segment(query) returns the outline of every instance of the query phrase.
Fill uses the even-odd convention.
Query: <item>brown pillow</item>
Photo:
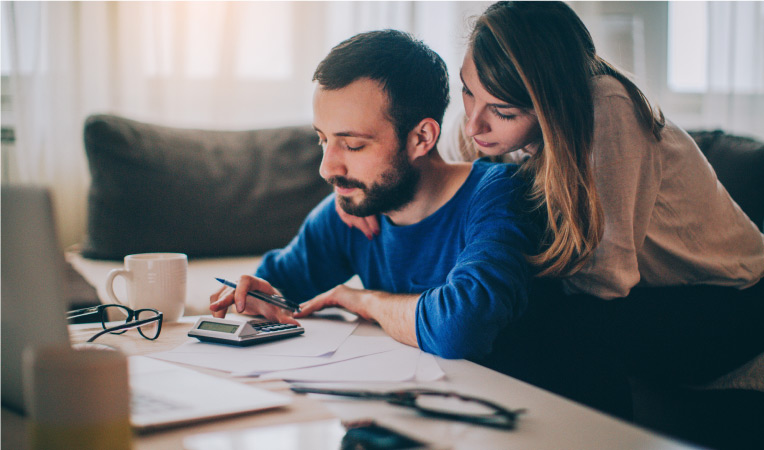
[[[320,177],[318,171],[322,155],[315,133],[309,126],[243,131],[221,131],[173,128],[144,123],[111,115],[93,115],[86,120],[84,131],[85,147],[92,177],[88,201],[87,238],[83,247],[83,255],[90,258],[121,259],[127,254],[143,252],[181,252],[194,256],[251,255],[284,246],[295,234],[309,211],[332,191]]]

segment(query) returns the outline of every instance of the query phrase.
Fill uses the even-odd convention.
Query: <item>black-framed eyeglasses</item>
[[[383,400],[392,404],[414,408],[426,415],[455,420],[504,429],[510,429],[514,428],[519,415],[526,411],[522,409],[510,410],[489,401],[459,394],[454,392],[423,389],[408,389],[385,392],[376,392],[357,390],[329,389],[300,386],[290,386],[291,390],[298,393],[312,393],[360,398],[372,400]]]
[[[155,309],[149,308],[134,310],[128,307],[117,304],[106,304],[70,311],[66,314],[68,320],[91,315],[97,315],[101,323],[103,330],[90,338],[87,342],[92,342],[99,337],[107,333],[114,334],[124,334],[128,329],[137,328],[140,335],[149,340],[154,340],[158,338],[160,334],[163,320],[163,313]],[[124,323],[114,326],[107,326],[113,317],[118,317],[120,322],[124,316]]]

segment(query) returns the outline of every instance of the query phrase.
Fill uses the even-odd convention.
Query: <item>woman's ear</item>
[[[416,125],[409,134],[408,144],[409,152],[412,160],[425,156],[434,148],[440,133],[440,125],[433,118],[425,118]]]

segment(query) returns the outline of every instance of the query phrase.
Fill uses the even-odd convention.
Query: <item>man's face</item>
[[[413,199],[418,185],[419,173],[411,163],[404,143],[400,143],[394,127],[386,113],[389,99],[378,83],[367,79],[361,79],[339,90],[325,90],[318,86],[315,91],[313,104],[314,114],[314,127],[318,134],[324,153],[319,174],[334,187],[338,203],[347,213],[361,217],[399,210]]]

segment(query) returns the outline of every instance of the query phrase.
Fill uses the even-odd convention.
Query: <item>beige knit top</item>
[[[638,123],[633,104],[624,87],[613,77],[601,76],[593,80],[595,127],[593,150],[595,182],[605,217],[604,236],[592,257],[581,270],[563,281],[568,293],[582,292],[608,299],[626,296],[634,286],[662,286],[708,284],[745,288],[754,284],[764,276],[764,235],[731,198],[720,182],[708,161],[688,134],[668,120],[659,142]],[[459,124],[444,134],[439,149],[446,160],[457,161],[473,160],[480,157],[471,140],[463,135],[463,117]],[[504,157],[505,162],[523,160],[519,151]]]

